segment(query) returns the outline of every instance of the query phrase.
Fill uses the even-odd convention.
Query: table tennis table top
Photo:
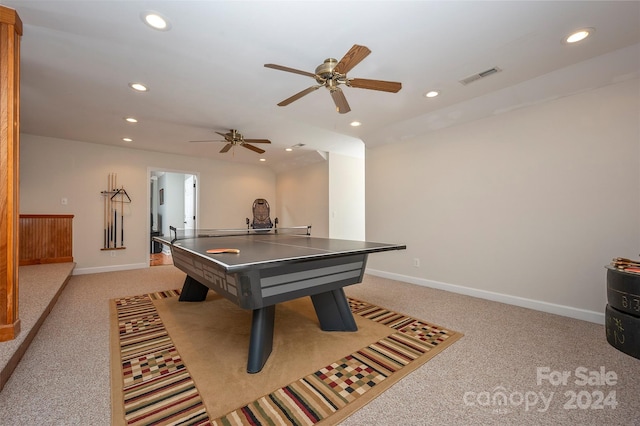
[[[247,269],[256,269],[270,267],[275,263],[294,262],[343,256],[353,254],[365,254],[385,251],[406,249],[406,245],[315,237],[308,235],[298,235],[265,230],[243,234],[209,236],[214,234],[202,234],[170,240],[160,237],[153,237],[158,241],[179,248],[217,264],[228,272],[236,272]],[[239,253],[227,253],[207,254],[207,250],[220,248],[238,249]]]

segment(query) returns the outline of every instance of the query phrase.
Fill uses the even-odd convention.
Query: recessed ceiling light
[[[356,127],[361,126],[362,123],[358,121],[354,121],[349,124],[353,127]]]
[[[439,92],[437,91],[428,91],[430,92],[426,92],[424,96],[428,98],[432,98],[435,97],[439,95]]]
[[[130,123],[136,123],[139,121],[136,118],[132,117],[126,117],[125,120],[126,121]]]
[[[583,40],[596,31],[595,30],[594,28],[583,28],[576,31],[575,31],[564,39],[564,42],[570,44],[578,42]]]
[[[260,158],[259,161],[264,162],[266,162],[266,159],[264,158]]]
[[[132,142],[133,140],[133,139],[126,137],[121,139],[124,141],[127,142]]]
[[[290,152],[294,151],[293,150],[293,148],[285,148],[285,151]]]
[[[153,11],[146,11],[141,14],[142,21],[152,28],[161,31],[165,31],[170,30],[171,26],[167,18],[166,18],[157,12]]]
[[[129,83],[129,87],[136,91],[141,92],[145,92],[149,90],[146,86],[140,83]]]

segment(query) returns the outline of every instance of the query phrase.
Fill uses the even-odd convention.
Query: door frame
[[[152,176],[159,173],[174,173],[178,174],[191,175],[195,176],[196,183],[200,181],[200,173],[196,171],[173,169],[165,167],[155,167],[149,166],[147,167],[146,182],[146,203],[147,207],[146,212],[146,230],[145,234],[149,244],[145,244],[146,256],[149,259],[149,250],[151,238],[151,215],[152,211],[151,198],[151,186],[150,184]],[[199,189],[200,185],[196,184],[196,189],[194,193],[195,201],[195,214],[196,218],[194,224],[194,228],[197,229],[198,225],[200,204],[199,197],[200,199]],[[184,190],[182,188],[180,196],[184,197]],[[165,198],[171,194],[164,193]]]

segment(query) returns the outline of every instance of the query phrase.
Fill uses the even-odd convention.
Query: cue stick
[[[110,217],[111,205],[110,195],[111,181],[111,173],[108,173],[108,181],[106,194],[107,200],[107,204],[106,208],[105,215],[107,219],[107,248],[111,248],[111,221]]]
[[[117,248],[117,199],[113,201],[114,225],[114,231],[113,236],[114,244],[114,248]],[[116,196],[117,194],[117,175],[114,174],[114,183],[113,196],[112,198]]]
[[[111,217],[112,207],[111,193],[112,189],[113,175],[114,174],[110,173],[110,179],[108,191],[109,195],[109,207],[108,211],[109,221],[109,246],[111,249],[112,243],[112,238],[113,226]]]
[[[115,203],[114,214],[114,248],[117,248],[117,202]]]
[[[113,238],[113,228],[112,215],[111,215],[113,208],[113,201],[111,197],[112,194],[114,177],[113,173],[111,173],[110,176],[109,197],[109,212],[108,210],[110,226],[109,229],[109,243],[110,247],[112,246]]]
[[[109,186],[107,185],[105,192],[105,209],[104,214],[106,227],[105,232],[105,248],[109,248],[110,244],[109,243],[109,194],[108,190]]]
[[[103,193],[104,200],[103,201],[103,225],[104,229],[103,236],[103,248],[107,248],[107,221],[106,214],[107,198],[106,200],[107,195]]]
[[[124,204],[123,199],[124,188],[123,185],[120,193],[121,207],[121,247],[125,246],[124,245],[123,241],[124,239],[124,228],[123,213],[124,209],[123,204]]]

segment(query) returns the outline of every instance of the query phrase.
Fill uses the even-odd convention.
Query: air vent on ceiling
[[[494,67],[487,70],[472,75],[459,81],[461,84],[466,85],[481,79],[497,73],[501,71],[501,69],[497,67]]]

